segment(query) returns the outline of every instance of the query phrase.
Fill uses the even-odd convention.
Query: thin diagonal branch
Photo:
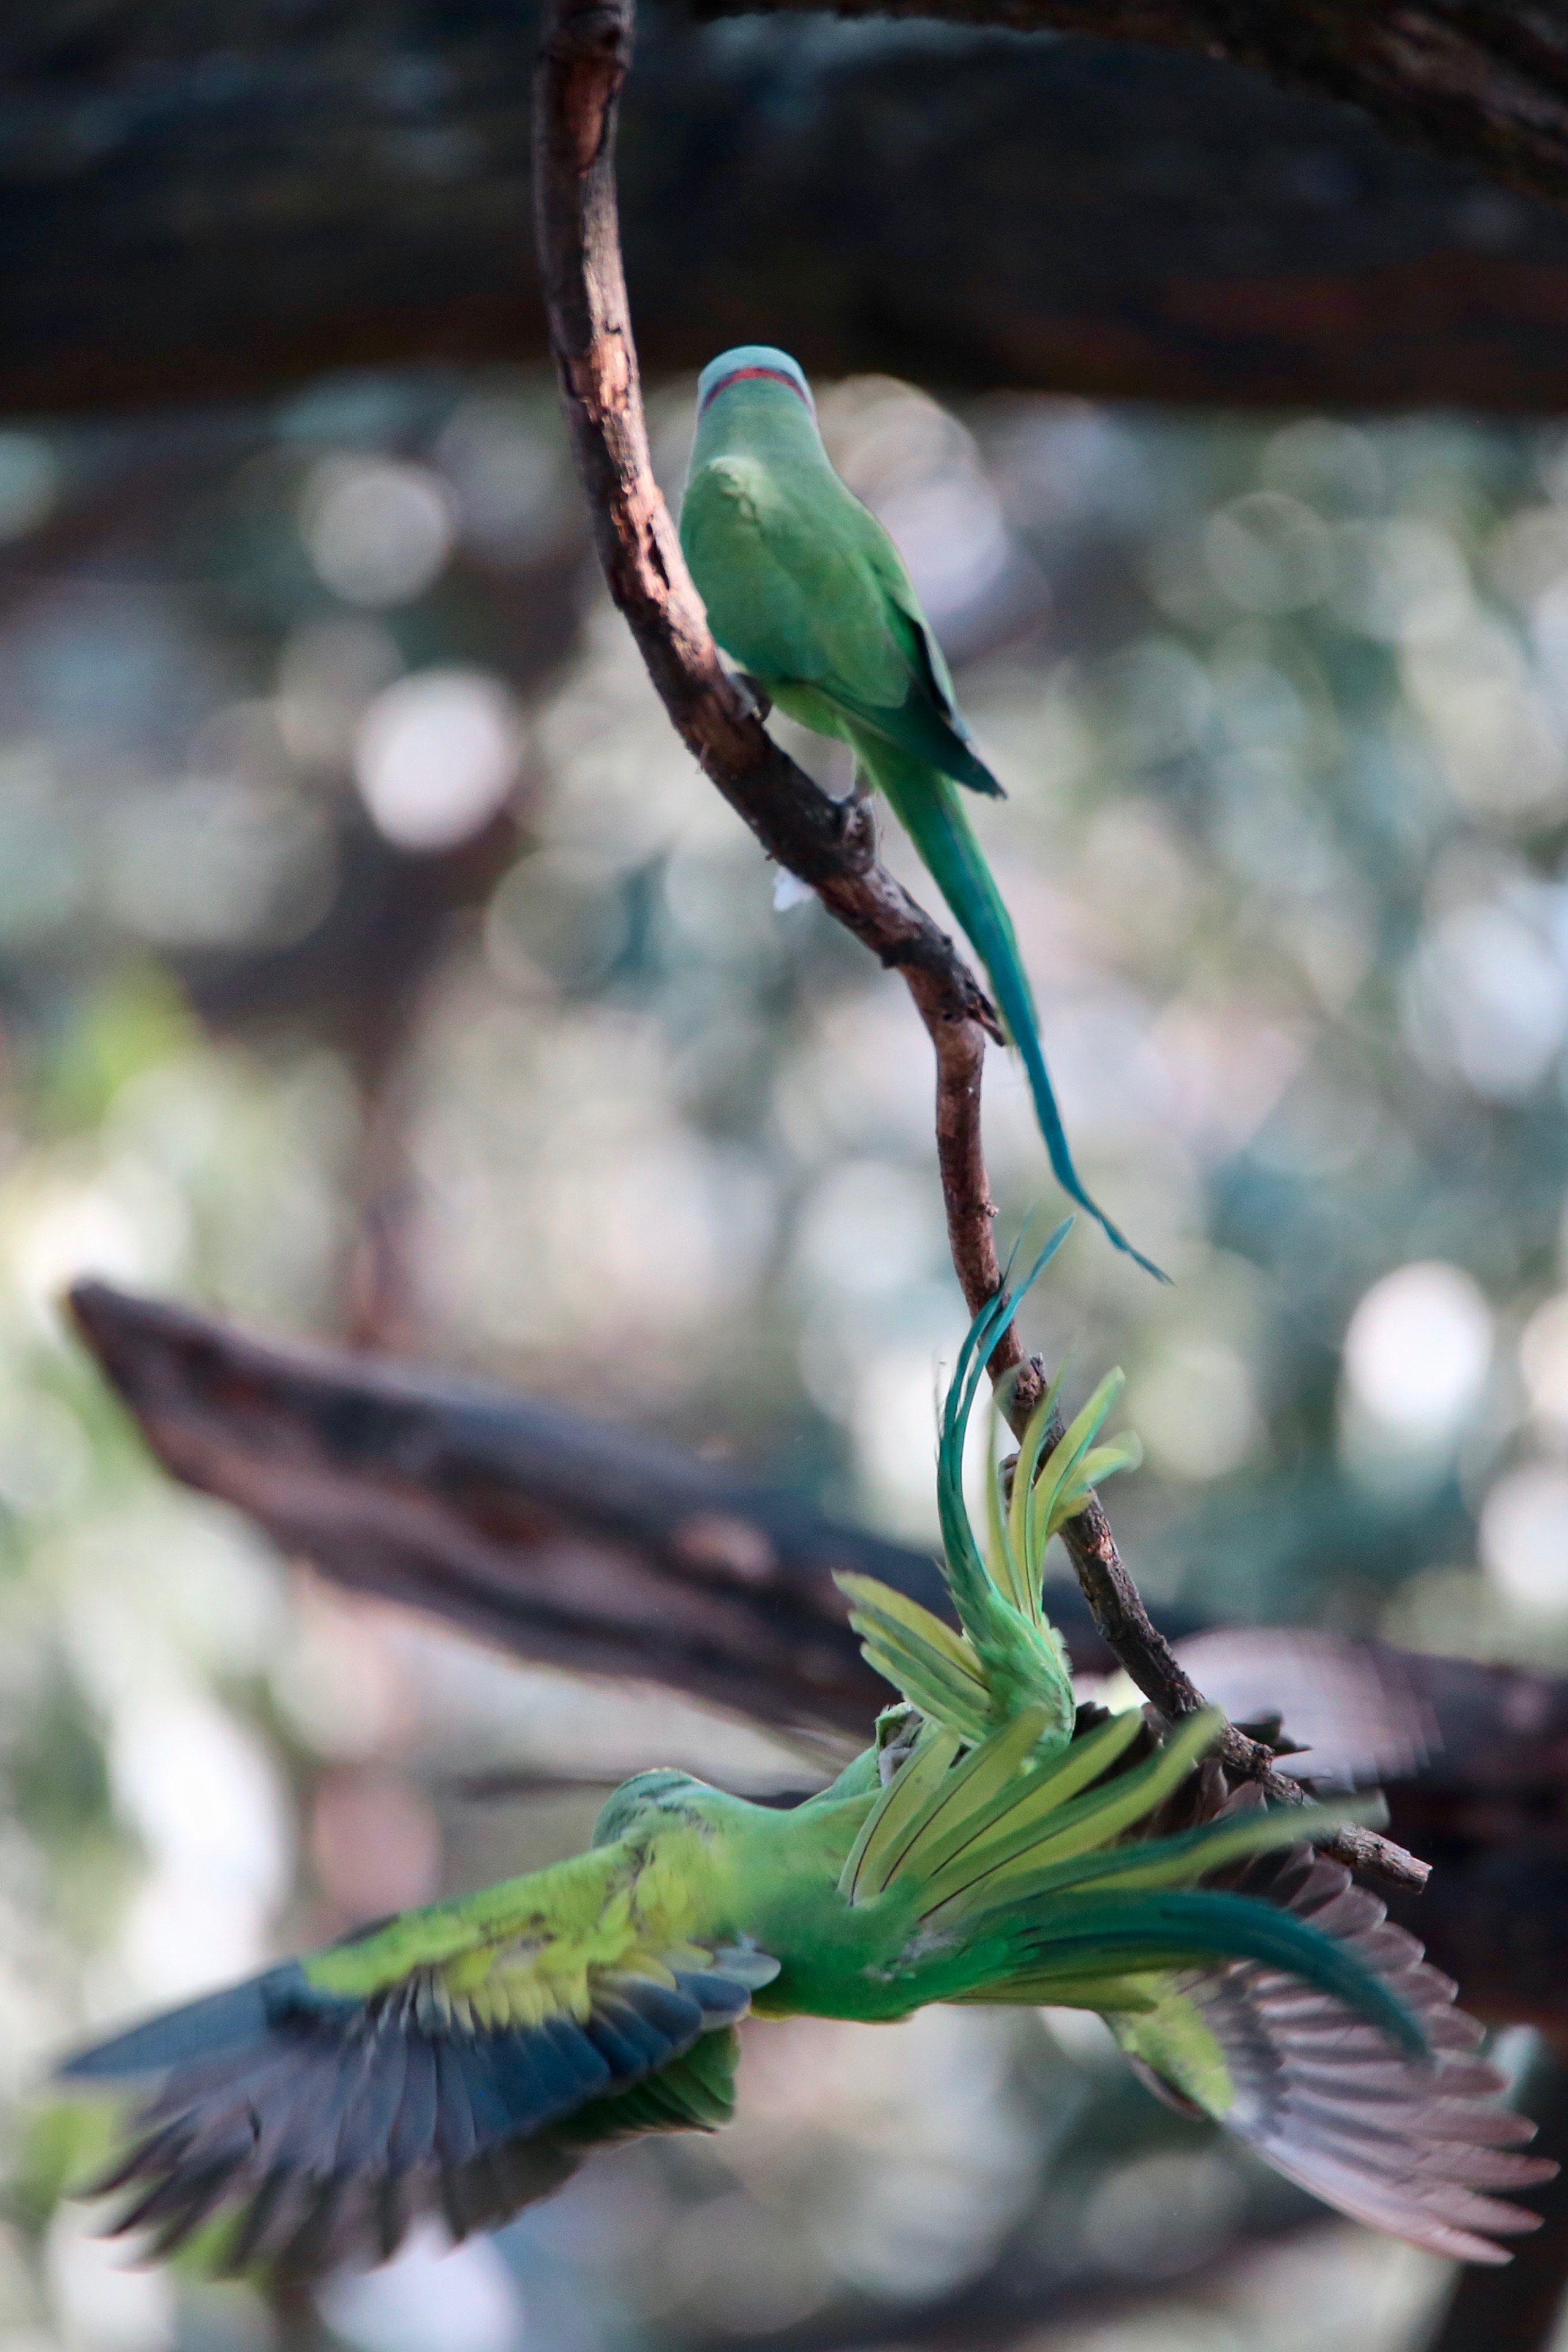
[[[905,978],[933,1044],[937,1065],[937,1139],[953,1263],[972,1313],[1001,1285],[979,1121],[985,1035],[1000,1036],[993,1010],[952,942],[878,862],[868,808],[835,803],[780,751],[722,668],[651,467],[620,245],[615,169],[616,108],[631,58],[635,0],[553,0],[547,13],[536,83],[534,140],[536,226],[552,344],[574,449],[611,594],[627,620],[672,722],[706,772],[773,856],[810,885],[831,914]],[[1204,1703],[1150,1619],[1097,1501],[1068,1530],[1068,1551],[1100,1631],[1138,1686],[1173,1720]],[[1369,1832],[1346,1830],[1328,1843],[1342,1860],[1407,1887],[1423,1884],[1426,1867]],[[1226,1764],[1282,1801],[1300,1801],[1300,1791],[1274,1772],[1269,1751],[1231,1728],[1224,1748]],[[1021,1345],[1011,1334],[991,1360],[994,1380],[1023,1363]],[[1025,1376],[1013,1388],[1012,1411],[1026,1413],[1040,1393],[1037,1376]]]
[[[937,1059],[937,1139],[951,1254],[970,1311],[976,1314],[999,1289],[1002,1281],[981,1131],[981,1078],[985,1042],[974,1024],[946,1020],[921,1003],[921,988],[912,975],[910,985],[934,1042]],[[1164,1636],[1152,1623],[1119,1550],[1103,1506],[1093,1495],[1084,1511],[1066,1524],[1062,1537],[1099,1633],[1146,1697],[1172,1722],[1203,1706],[1204,1698]],[[1322,1842],[1324,1849],[1352,1867],[1374,1874],[1394,1885],[1420,1891],[1430,1867],[1374,1832],[1349,1825]],[[994,1350],[988,1366],[994,1382],[1013,1375],[1005,1406],[1010,1423],[1020,1436],[1047,1384],[1038,1360],[1026,1358],[1014,1325]],[[1272,1801],[1301,1804],[1303,1790],[1276,1769],[1270,1750],[1227,1724],[1219,1750],[1228,1770],[1260,1784]],[[1053,1444],[1063,1433],[1059,1415],[1052,1421]]]
[[[651,466],[622,266],[614,172],[616,102],[629,63],[633,16],[629,0],[573,0],[547,18],[535,90],[536,226],[555,358],[575,460],[591,508],[596,544],[613,597],[627,621],[673,724],[705,772],[773,856],[816,891],[825,906],[887,965],[918,972],[949,1017],[975,1021],[1000,1037],[994,1011],[952,941],[876,859],[873,823],[865,803],[835,802],[774,743],[737,685],[723,671]]]

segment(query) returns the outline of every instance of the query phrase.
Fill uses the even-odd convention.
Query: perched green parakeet
[[[984,1362],[1015,1309],[1004,1296],[971,1328],[946,1402],[938,1458],[941,1515],[958,1630],[869,1579],[843,1579],[868,1654],[904,1697],[833,1786],[788,1811],[754,1805],[674,1770],[643,1771],[611,1796],[585,1854],[483,1892],[415,1912],[129,2030],[66,2063],[65,2081],[133,2095],[126,2152],[99,2189],[135,2190],[117,2229],[149,2228],[157,2254],[200,2234],[205,2259],[234,2271],[264,2261],[301,2274],[390,2255],[416,2215],[441,2214],[455,2237],[496,2224],[557,2186],[592,2148],[644,2133],[721,2125],[731,2114],[737,2022],[746,2012],[892,2021],[931,2001],[1064,2004],[1100,2011],[1146,2076],[1183,2105],[1215,2117],[1333,2205],[1433,2249],[1477,2260],[1505,2259],[1495,2240],[1536,2218],[1489,2193],[1546,2178],[1555,2168],[1514,2152],[1532,2126],[1491,2105],[1500,2078],[1467,2056],[1478,2035],[1413,1939],[1384,1924],[1382,1906],[1300,1843],[1331,1817],[1237,1801],[1206,1758],[1218,1723],[1208,1714],[1162,1738],[1143,1713],[1076,1706],[1062,1646],[1041,1609],[1042,1558],[1052,1532],[1136,1445],[1096,1444],[1120,1383],[1114,1375],[1048,1452],[1044,1407],[1026,1436],[1008,1498],[991,1475],[987,1545],[977,1542],[963,1498],[963,1439]]]
[[[1039,1124],[1058,1183],[1102,1225],[1110,1241],[1163,1280],[1086,1192],[1072,1159],[1039,1040],[1037,1011],[1013,928],[957,788],[999,797],[1003,788],[974,752],[943,656],[892,539],[835,472],[821,440],[810,385],[793,357],[760,344],[725,352],[700,377],[697,433],[679,522],[682,548],[717,642],[784,712],[817,732],[850,745],[860,774],[883,792],[984,964],[1006,1030],[1023,1057]]]

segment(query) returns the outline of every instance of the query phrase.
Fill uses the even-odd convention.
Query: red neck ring
[[[783,371],[764,366],[748,366],[734,370],[712,386],[701,404],[703,413],[720,394],[735,384],[746,381],[760,380],[778,383],[787,387],[809,407],[807,396],[795,378]]]

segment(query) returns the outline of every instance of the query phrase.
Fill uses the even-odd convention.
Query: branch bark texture
[[[606,577],[674,725],[708,774],[772,853],[815,888],[826,908],[888,964],[902,967],[936,1053],[938,1148],[953,1263],[972,1314],[1001,1286],[979,1122],[985,1033],[999,1034],[992,1010],[950,941],[877,863],[868,805],[835,803],[776,748],[721,667],[650,464],[620,246],[615,157],[616,108],[632,54],[634,0],[550,0],[537,74],[534,131],[536,227],[552,343],[575,455]],[[1200,1708],[1204,1700],[1151,1621],[1097,1501],[1069,1529],[1068,1549],[1099,1630],[1138,1687],[1172,1721]],[[1424,1883],[1426,1866],[1369,1831],[1342,1830],[1327,1846],[1343,1861],[1407,1886]],[[1287,1803],[1301,1793],[1274,1771],[1269,1752],[1231,1727],[1222,1750],[1227,1767]],[[1024,1419],[1040,1392],[1037,1374],[1015,1380],[1008,1406]],[[1010,1333],[990,1366],[995,1379],[1021,1366],[1020,1342]]]

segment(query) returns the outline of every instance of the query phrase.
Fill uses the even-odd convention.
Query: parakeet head
[[[700,1812],[700,1800],[716,1793],[687,1772],[669,1768],[656,1768],[640,1772],[621,1784],[607,1800],[595,1822],[591,1843],[595,1848],[612,1843],[654,1816],[673,1814],[691,1817]]]
[[[773,346],[748,345],[732,348],[711,361],[699,377],[698,413],[700,418],[715,399],[733,386],[744,384],[783,399],[799,398],[813,419],[816,414],[813,394],[802,368],[789,354]]]

